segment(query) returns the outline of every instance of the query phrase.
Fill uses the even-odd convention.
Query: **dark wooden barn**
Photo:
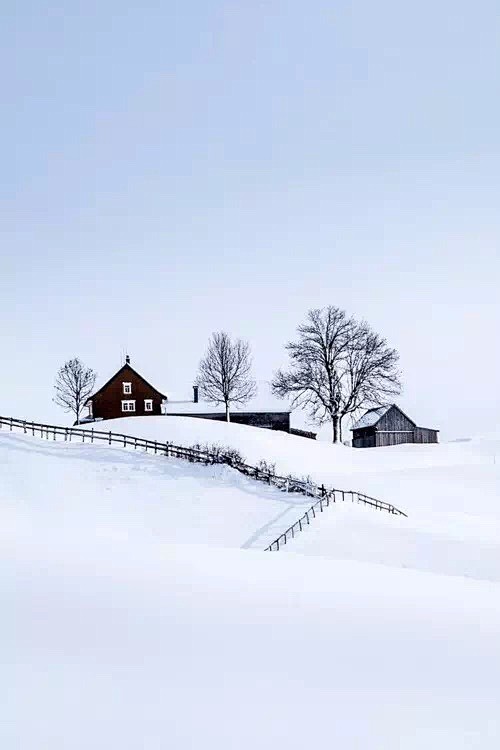
[[[374,408],[367,411],[354,425],[352,429],[353,435],[352,445],[357,448],[378,447],[396,445],[406,443],[438,443],[438,430],[418,427],[415,422],[405,415],[397,405],[393,404]]]
[[[111,419],[121,417],[156,415],[162,415],[162,404],[167,398],[149,383],[135,370],[130,366],[130,359],[127,355],[125,365],[116,373],[97,391],[87,400],[86,404],[90,410],[88,420]]]

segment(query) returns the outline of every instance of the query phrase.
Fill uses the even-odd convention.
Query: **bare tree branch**
[[[246,404],[256,393],[256,385],[251,375],[251,368],[252,364],[250,348],[248,343],[240,339],[232,341],[226,332],[222,331],[212,334],[205,356],[200,363],[197,381],[206,400],[219,404],[224,404],[226,411],[226,419],[230,422],[230,404]]]
[[[67,412],[72,411],[75,415],[77,424],[80,420],[81,412],[86,401],[93,391],[97,375],[92,369],[87,367],[77,358],[73,358],[65,363],[59,370],[57,374],[54,387],[56,392],[53,401]]]

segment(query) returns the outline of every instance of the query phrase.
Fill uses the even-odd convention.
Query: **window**
[[[135,400],[122,400],[122,412],[135,412],[135,404],[136,404]]]
[[[130,395],[132,392],[132,384],[129,382],[123,382],[123,394],[126,395]]]
[[[144,407],[146,412],[151,412],[153,409],[153,403],[152,399],[145,399],[144,403]]]

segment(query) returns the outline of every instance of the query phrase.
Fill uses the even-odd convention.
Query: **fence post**
[[[10,421],[10,431],[12,431],[13,427],[13,419],[11,416]]]
[[[25,435],[27,431],[26,426],[26,421],[24,421],[23,425],[24,429],[24,430]],[[1,428],[1,423],[0,426]]]
[[[95,429],[91,428],[91,443],[95,442],[94,441],[94,430]]]
[[[111,445],[111,431],[109,431],[109,445]]]
[[[157,442],[155,439],[154,450],[156,456],[157,453]]]

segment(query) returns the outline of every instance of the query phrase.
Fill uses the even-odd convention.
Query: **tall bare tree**
[[[251,375],[252,360],[249,344],[241,339],[232,340],[225,331],[212,333],[205,356],[200,362],[197,382],[205,399],[214,403],[225,405],[226,421],[230,422],[230,405],[235,404],[243,404],[249,401],[256,393],[256,385]]]
[[[290,360],[290,367],[287,371],[279,370],[272,381],[273,392],[280,398],[291,398],[292,407],[299,406],[308,410],[312,420],[320,424],[331,420],[334,443],[341,439],[342,419],[364,407],[373,406],[400,392],[401,387],[397,370],[398,354],[388,347],[384,339],[373,333],[366,323],[358,323],[337,307],[329,306],[323,309],[315,309],[308,312],[306,322],[298,327],[298,340],[287,344]]]
[[[366,322],[361,322],[355,326],[355,334],[348,349],[342,381],[342,393],[340,417],[340,439],[342,439],[342,422],[344,417],[358,413],[363,409],[384,405],[391,399],[400,394],[402,388],[399,370],[399,356],[396,350],[389,347],[386,340],[373,331]]]
[[[55,381],[55,392],[54,402],[61,407],[67,412],[73,412],[76,418],[76,422],[79,423],[82,410],[85,403],[93,391],[97,375],[91,368],[87,367],[77,358],[69,360],[58,370]]]
[[[342,310],[332,305],[322,310],[317,308],[308,312],[306,322],[298,327],[298,341],[286,344],[291,362],[289,371],[278,370],[272,382],[273,393],[280,398],[291,398],[292,407],[299,406],[308,410],[313,421],[322,424],[327,421],[332,421],[334,443],[339,440],[339,425],[341,413],[341,380],[348,349],[353,336],[355,322]]]

